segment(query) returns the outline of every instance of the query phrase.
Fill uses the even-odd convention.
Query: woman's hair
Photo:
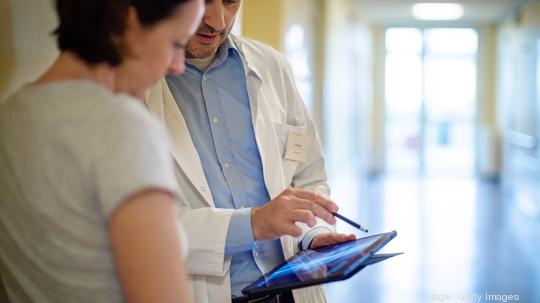
[[[128,9],[131,5],[136,11],[140,23],[144,26],[151,26],[170,16],[178,5],[186,3],[192,0],[56,0],[56,7],[59,18],[59,26],[54,32],[57,36],[58,46],[61,51],[70,51],[89,64],[106,63],[116,67],[122,60],[122,54],[119,44],[114,42],[114,37],[119,37],[124,33]]]

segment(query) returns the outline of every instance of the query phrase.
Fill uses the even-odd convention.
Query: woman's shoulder
[[[159,126],[159,122],[146,107],[142,101],[127,95],[121,94],[113,96],[109,102],[104,106],[103,110],[107,112],[103,116],[107,116],[112,123],[126,126],[127,125],[137,129],[141,128],[145,129],[149,128],[154,129]]]
[[[40,121],[52,127],[78,129],[83,133],[85,129],[89,131],[110,130],[120,128],[136,130],[143,132],[159,131],[160,126],[158,121],[147,109],[142,101],[125,94],[119,94],[112,92],[93,82],[84,80],[70,80],[40,85],[25,85],[0,104],[0,113],[12,116],[15,112],[18,117],[27,117],[36,123]]]
[[[65,101],[71,104],[67,107],[76,108],[75,111],[88,117],[93,122],[104,126],[113,125],[134,128],[147,128],[152,125],[156,124],[156,122],[141,100],[136,99],[126,94],[116,93],[112,92],[97,84],[89,81],[74,81],[70,83],[66,83],[57,89],[62,90]]]

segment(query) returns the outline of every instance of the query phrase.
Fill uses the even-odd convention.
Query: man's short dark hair
[[[114,42],[114,37],[120,37],[124,32],[127,13],[129,7],[134,6],[142,26],[150,26],[170,16],[178,5],[188,2],[193,0],[56,0],[56,7],[59,19],[59,26],[54,32],[57,36],[58,46],[61,51],[70,51],[89,64],[106,63],[116,67],[122,60],[120,46]]]

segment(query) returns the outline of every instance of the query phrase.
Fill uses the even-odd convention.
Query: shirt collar
[[[237,48],[239,59],[240,57],[245,67],[248,74],[251,74],[256,77],[258,81],[262,81],[261,73],[259,71],[256,65],[252,62],[251,57],[253,56],[247,55],[245,54],[246,50],[246,46],[244,42],[239,38],[231,34],[229,36],[231,41]]]
[[[218,49],[217,54],[217,55],[214,61],[219,61],[218,65],[219,64],[220,64],[226,60],[229,55],[234,54],[238,54],[239,52],[237,47],[229,35],[221,45]]]
[[[236,45],[229,35],[219,47],[217,51],[216,55],[212,63],[208,67],[205,71],[209,71],[214,68],[219,66],[226,61],[228,57],[235,55],[239,58],[240,53]],[[201,73],[201,72],[196,66],[192,64],[186,59],[186,66],[188,70],[192,70]]]

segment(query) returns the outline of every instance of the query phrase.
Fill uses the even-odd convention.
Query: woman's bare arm
[[[182,258],[180,234],[177,228],[173,197],[164,191],[154,190],[149,190],[131,197],[120,206],[111,217],[109,221],[109,229],[118,273],[126,300],[131,303],[144,302],[192,302],[191,294],[187,276]]]

